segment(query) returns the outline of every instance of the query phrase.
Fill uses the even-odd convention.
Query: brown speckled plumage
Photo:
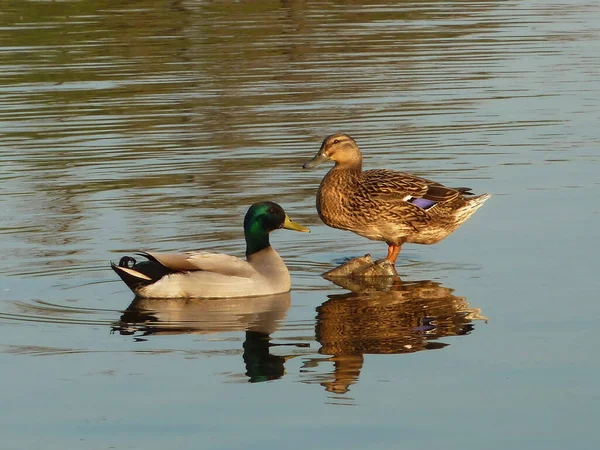
[[[383,169],[362,171],[362,156],[356,143],[349,135],[335,134],[326,137],[316,156],[303,166],[307,168],[327,160],[333,160],[336,164],[323,179],[317,193],[317,212],[327,226],[354,232],[369,239],[383,241],[398,249],[403,243],[434,244],[448,236],[470,217],[491,196],[487,194],[473,196],[468,188],[450,188],[434,181],[406,173]],[[414,201],[426,203],[433,206],[423,207],[417,206]],[[388,258],[394,263],[396,255],[388,254]]]

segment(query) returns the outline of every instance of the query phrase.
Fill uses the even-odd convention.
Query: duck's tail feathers
[[[461,223],[465,221],[491,197],[491,194],[485,193],[480,195],[472,197],[466,198],[464,206],[463,206],[456,211],[455,216],[458,223]]]
[[[151,278],[147,276],[140,272],[128,267],[124,267],[111,262],[111,267],[127,285],[134,292],[141,287],[154,283],[156,281]]]
[[[461,194],[470,196],[475,195],[472,191],[472,188],[466,187],[454,187],[453,190],[457,191]]]
[[[483,205],[483,203],[489,199],[492,195],[488,193],[485,193],[474,197],[472,197],[467,200],[469,204],[471,204],[476,208],[478,208]]]

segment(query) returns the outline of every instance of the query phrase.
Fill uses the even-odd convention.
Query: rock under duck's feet
[[[391,263],[388,259],[384,258],[374,262],[371,266],[359,271],[354,273],[353,276],[360,277],[394,277],[398,276],[398,274],[393,263]]]
[[[328,280],[338,286],[356,293],[364,293],[382,291],[387,291],[394,288],[396,283],[401,281],[398,277],[380,276],[375,277],[335,277]]]
[[[382,291],[391,289],[396,282],[401,282],[394,266],[390,261],[384,258],[374,262],[371,255],[367,254],[362,257],[355,258],[321,275],[326,279],[343,288],[356,292]]]
[[[398,274],[393,263],[392,263],[386,258],[381,259],[374,262],[370,254],[367,254],[361,257],[354,258],[335,268],[322,274],[325,279],[329,279],[345,277],[358,278],[386,277],[397,277]]]
[[[322,277],[329,280],[333,278],[348,277],[353,277],[355,273],[360,273],[370,267],[374,264],[373,260],[370,254],[367,254],[361,257],[354,258],[337,267],[326,272],[322,274]]]

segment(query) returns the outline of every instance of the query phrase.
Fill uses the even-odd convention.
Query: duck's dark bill
[[[324,162],[328,161],[329,159],[327,156],[319,152],[317,155],[310,160],[303,164],[302,169],[307,169],[315,167]]]

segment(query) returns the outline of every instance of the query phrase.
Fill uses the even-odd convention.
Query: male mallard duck
[[[138,254],[145,257],[149,260],[137,263],[134,258],[127,256],[121,258],[118,265],[111,263],[112,268],[137,296],[149,298],[174,298],[193,297],[198,298],[241,297],[276,294],[289,291],[291,286],[290,274],[284,262],[275,250],[270,246],[269,233],[274,230],[282,228],[309,233],[309,229],[292,221],[278,204],[271,202],[254,203],[249,209],[244,220],[244,229],[246,244],[246,261],[236,257],[223,254],[205,252],[165,253],[142,252]]]
[[[345,134],[334,134],[326,137],[314,158],[304,164],[303,168],[311,168],[325,161],[333,160],[336,164],[324,177],[317,192],[316,207],[321,220],[328,226],[354,232],[369,239],[384,241],[389,245],[387,259],[394,265],[403,243],[434,244],[448,236],[464,222],[489,198],[490,193],[471,197],[471,188],[450,188],[436,182],[410,174],[384,169],[362,171],[362,155],[354,139]]]

